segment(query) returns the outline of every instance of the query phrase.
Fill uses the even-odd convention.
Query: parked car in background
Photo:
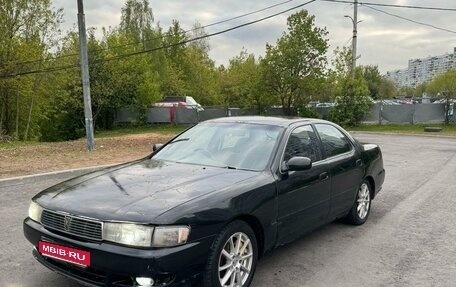
[[[402,105],[394,100],[374,100],[376,101],[372,101],[376,104],[380,104],[380,103],[384,105]]]
[[[268,117],[228,117],[202,122],[180,134],[164,145],[155,145],[153,153],[145,158],[78,177],[49,188],[36,195],[30,204],[28,217],[24,221],[24,235],[34,247],[33,256],[42,264],[52,270],[90,286],[175,286],[200,278],[205,287],[248,287],[252,282],[257,262],[267,251],[290,242],[322,225],[341,218],[354,225],[361,225],[368,219],[372,201],[381,189],[385,175],[380,147],[373,144],[362,144],[340,127],[328,121],[313,119],[287,119]]]
[[[402,104],[416,104],[419,102],[415,100],[410,98],[404,98],[402,99],[398,99],[394,100],[397,102],[395,103]]]
[[[305,106],[308,108],[313,108],[317,107],[317,105],[321,102],[317,101],[311,101]]]
[[[200,104],[195,101],[193,97],[187,96],[167,96],[161,101],[154,104],[155,107],[169,107],[167,108],[173,107],[182,108],[195,109],[199,111],[203,111],[204,109]]]
[[[454,103],[456,103],[456,99],[439,99],[435,101],[432,103],[439,104]]]
[[[324,108],[335,107],[336,105],[336,103],[319,103],[315,106],[318,108]]]

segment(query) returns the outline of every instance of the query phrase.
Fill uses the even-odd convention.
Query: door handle
[[[322,181],[328,179],[329,177],[327,172],[324,172],[319,175],[319,179]]]
[[[356,166],[360,167],[361,165],[362,167],[363,163],[361,159],[358,159],[356,162]]]

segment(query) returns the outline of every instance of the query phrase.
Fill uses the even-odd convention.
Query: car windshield
[[[192,98],[194,97],[187,97],[187,103],[190,105],[197,105],[198,103]]]
[[[153,159],[183,163],[214,166],[227,168],[260,171],[265,169],[270,159],[275,145],[283,128],[276,126],[252,124],[240,123],[202,123],[186,131],[165,146],[157,153],[153,157]]]

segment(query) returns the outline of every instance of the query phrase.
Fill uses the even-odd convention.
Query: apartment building
[[[412,59],[408,61],[408,67],[405,69],[396,70],[387,72],[387,78],[394,82],[397,86],[402,87],[406,86],[415,87],[425,82],[429,82],[436,76],[451,69],[456,68],[456,48],[455,46],[453,53],[448,53],[438,56],[430,56],[426,58],[416,59]]]

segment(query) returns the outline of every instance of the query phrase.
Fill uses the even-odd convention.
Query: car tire
[[[258,247],[255,233],[249,225],[243,221],[237,220],[227,225],[220,233],[214,241],[211,248],[205,272],[203,278],[203,287],[222,287],[229,286],[248,287],[252,283],[258,257]],[[233,279],[235,284],[231,285]]]
[[[370,185],[368,181],[364,180],[361,184],[357,191],[356,198],[352,208],[348,214],[345,219],[349,223],[353,225],[361,225],[365,223],[370,213],[371,206],[372,200],[372,194]]]

